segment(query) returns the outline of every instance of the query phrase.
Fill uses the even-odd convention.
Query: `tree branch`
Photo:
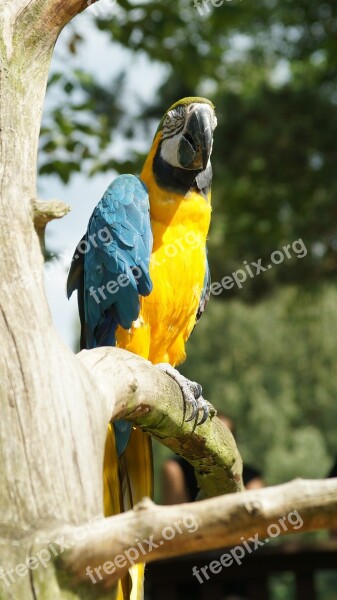
[[[69,206],[60,201],[56,200],[45,201],[33,200],[34,224],[37,229],[41,228],[46,226],[48,222],[54,219],[59,219],[66,215],[71,209]]]
[[[66,539],[71,548],[60,557],[58,566],[62,571],[67,570],[70,577],[78,581],[89,581],[87,566],[92,570],[99,567],[100,577],[96,575],[96,581],[102,580],[103,587],[109,586],[124,575],[132,560],[136,563],[144,561],[149,562],[170,557],[242,544],[242,538],[254,537],[260,540],[290,533],[337,527],[337,479],[331,480],[298,480],[274,487],[223,496],[199,502],[168,507],[155,506],[150,500],[146,499],[129,512],[94,523],[89,527],[66,532]],[[141,550],[137,542],[142,544],[143,550]],[[115,565],[113,573],[111,563]]]
[[[46,226],[50,221],[64,217],[71,209],[69,206],[60,201],[56,200],[45,201],[33,200],[33,206],[34,226],[39,238],[42,251],[45,249],[45,230]]]
[[[233,437],[230,431],[215,415],[215,411],[212,406],[211,415],[203,425],[194,428],[194,423],[184,421],[184,408],[181,390],[173,380],[149,362],[138,356],[121,349],[104,347],[82,352],[77,356],[89,370],[101,392],[101,396],[110,403],[112,420],[124,418],[138,425],[143,430],[148,432],[162,443],[188,460],[195,468],[197,480],[203,497],[211,497],[225,493],[240,491],[242,487],[241,473],[242,469],[242,462]],[[112,397],[111,390],[113,390],[116,401]]]
[[[12,53],[18,49],[22,50],[22,45],[27,48],[27,57],[29,62],[36,50],[41,62],[41,50],[47,50],[49,56],[60,32],[71,19],[99,0],[11,0],[11,2],[0,0],[0,21],[1,25],[0,44],[0,55],[3,50],[8,60],[12,58]]]

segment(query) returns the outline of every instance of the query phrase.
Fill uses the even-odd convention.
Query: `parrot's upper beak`
[[[179,160],[182,168],[190,170],[204,170],[208,163],[212,149],[213,139],[212,120],[212,116],[208,105],[198,105],[194,111],[189,116],[180,141],[178,150]]]

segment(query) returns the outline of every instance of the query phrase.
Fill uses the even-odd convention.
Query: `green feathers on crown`
[[[174,109],[179,106],[184,105],[188,105],[194,103],[202,103],[210,105],[213,109],[215,108],[213,103],[209,100],[207,98],[201,97],[185,97],[176,102],[172,105],[169,108],[164,114],[159,124],[154,137],[156,137],[157,134],[162,128],[165,117],[169,111]]]

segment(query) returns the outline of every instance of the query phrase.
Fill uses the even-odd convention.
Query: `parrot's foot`
[[[177,370],[167,363],[158,363],[156,366],[166,373],[169,376],[178,384],[182,392],[184,401],[185,407],[189,406],[192,410],[192,414],[186,419],[186,422],[192,421],[197,416],[197,420],[195,426],[203,424],[207,419],[209,415],[209,403],[203,398],[201,385],[197,382],[191,381],[180,374],[178,370]],[[203,414],[201,418],[198,422],[198,415],[201,410]]]

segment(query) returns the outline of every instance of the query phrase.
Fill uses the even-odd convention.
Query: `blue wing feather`
[[[153,289],[149,274],[149,265],[153,242],[150,222],[148,193],[143,183],[132,175],[123,175],[116,178],[108,188],[103,197],[96,207],[88,225],[87,240],[90,244],[90,248],[84,259],[84,276],[85,314],[91,347],[108,343],[113,346],[115,342],[114,334],[118,324],[128,330],[139,315],[139,294],[148,295]],[[96,241],[95,248],[92,240]]]
[[[68,298],[75,289],[83,294],[81,347],[91,348],[101,345],[115,345],[115,334],[118,324],[128,330],[137,318],[140,310],[139,295],[148,295],[153,288],[149,273],[149,265],[153,241],[150,221],[148,193],[144,184],[133,175],[121,175],[110,184],[101,200],[97,205],[89,221],[87,232],[77,247],[68,279]]]

